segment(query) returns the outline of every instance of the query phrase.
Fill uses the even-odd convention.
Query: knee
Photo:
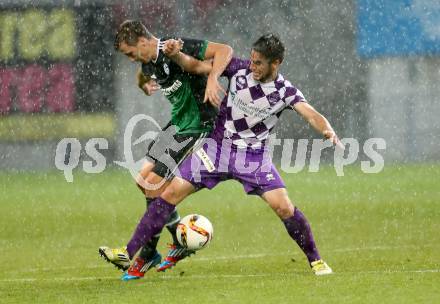
[[[162,193],[164,186],[166,182],[164,179],[158,176],[152,175],[154,174],[149,174],[144,180],[143,178],[142,188],[144,193],[146,197],[153,198],[157,197]]]
[[[162,198],[169,202],[174,202],[179,200],[179,195],[176,187],[172,184],[166,188],[161,195]]]
[[[282,219],[286,219],[291,217],[294,213],[294,208],[293,204],[289,201],[284,201],[278,205],[275,210],[276,214]]]
[[[171,183],[166,188],[160,196],[167,201],[171,203],[176,205],[180,203],[183,199],[193,192],[194,192],[194,187],[188,182],[181,179],[177,177],[175,177]]]
[[[285,188],[280,188],[264,193],[262,197],[269,205],[272,209],[277,215],[279,217],[283,220],[293,216],[294,212],[294,207],[289,197],[287,192]]]

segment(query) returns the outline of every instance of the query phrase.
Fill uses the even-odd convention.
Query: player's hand
[[[327,130],[323,132],[324,137],[327,139],[328,139],[335,145],[343,150],[345,150],[345,148],[343,144],[341,142],[336,134],[333,130]]]
[[[150,96],[156,92],[156,91],[160,89],[160,87],[154,79],[152,79],[142,85],[141,89],[143,90],[146,95]]]
[[[208,78],[205,92],[204,101],[205,102],[209,101],[213,106],[218,107],[220,106],[221,102],[219,92],[223,92],[225,96],[227,94],[223,87],[220,84],[217,77],[210,75],[209,74]]]
[[[183,41],[179,38],[178,40],[172,39],[167,40],[163,43],[162,50],[166,56],[171,57],[176,56],[181,50],[183,46]]]

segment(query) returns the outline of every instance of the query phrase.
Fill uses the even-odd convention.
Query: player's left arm
[[[139,68],[136,74],[137,84],[140,89],[147,95],[150,96],[160,88],[160,87],[156,82],[155,80],[150,77],[152,76],[146,75],[143,73],[142,68]]]
[[[312,106],[306,102],[297,102],[291,107],[296,111],[303,117],[307,120],[310,125],[327,139],[331,140],[332,143],[339,146],[340,148],[344,149],[344,147],[327,119],[321,114]]]

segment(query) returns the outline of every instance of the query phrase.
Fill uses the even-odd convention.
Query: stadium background
[[[382,1],[339,1],[335,4],[309,1],[241,1],[239,5],[225,0],[164,2],[134,1],[109,4],[105,1],[41,1],[38,5],[31,1],[2,1],[2,19],[0,121],[0,169],[54,169],[54,153],[57,142],[63,137],[76,137],[85,140],[92,137],[104,137],[110,139],[109,151],[101,151],[111,160],[121,160],[123,155],[122,135],[129,118],[138,113],[147,113],[165,124],[169,106],[160,93],[147,100],[134,85],[134,74],[136,67],[112,50],[113,34],[117,25],[126,18],[140,18],[158,37],[169,35],[204,38],[230,44],[238,56],[247,57],[251,43],[263,33],[274,32],[279,34],[287,47],[286,59],[281,72],[302,90],[309,101],[328,117],[341,137],[354,137],[362,143],[367,137],[384,137],[388,145],[384,153],[386,161],[430,161],[439,159],[439,149],[435,139],[440,127],[437,117],[440,111],[437,101],[440,88],[436,85],[439,81],[438,14],[432,13],[425,23],[416,13],[409,15],[407,1],[399,1],[384,8],[374,4]],[[311,138],[317,135],[300,120],[291,115],[284,115],[277,129],[278,138]],[[414,1],[415,11],[422,15],[438,9],[434,1]],[[380,33],[381,27],[397,28],[395,34],[413,42],[407,45],[396,40],[394,45],[386,42],[393,38],[392,33]],[[406,26],[404,17],[422,28],[414,31],[405,30]],[[373,18],[382,9],[390,19],[383,18],[377,23]],[[137,147],[133,150],[140,156],[143,148]],[[424,37],[430,42],[425,46],[421,41]],[[429,5],[426,12],[417,7]],[[401,19],[393,18],[396,12],[402,15]],[[376,9],[369,11],[362,6]],[[376,47],[370,47],[374,40]]]
[[[213,220],[217,235],[210,249],[181,267],[186,271],[196,273],[191,280],[203,280],[211,291],[206,298],[214,302],[243,303],[249,298],[248,286],[267,303],[291,302],[281,297],[288,285],[294,287],[298,302],[376,302],[385,299],[389,302],[435,302],[439,295],[434,283],[438,282],[439,176],[440,151],[438,142],[440,106],[440,4],[435,0],[374,0],[342,1],[270,0],[101,1],[95,0],[50,1],[2,0],[0,4],[0,240],[3,257],[0,275],[0,294],[5,301],[74,302],[99,301],[115,301],[126,292],[119,282],[106,282],[117,275],[95,258],[95,249],[104,239],[110,245],[126,239],[144,207],[126,171],[111,164],[124,159],[123,133],[129,119],[138,112],[150,115],[163,124],[167,122],[169,105],[159,92],[149,99],[134,85],[136,66],[113,50],[113,35],[118,23],[127,18],[139,18],[157,37],[170,35],[201,38],[231,44],[237,56],[248,57],[251,43],[263,33],[276,32],[288,47],[281,72],[302,90],[308,100],[329,119],[341,137],[358,139],[361,144],[370,136],[386,139],[385,172],[370,175],[360,172],[358,162],[347,169],[348,177],[337,180],[334,169],[324,166],[319,173],[309,174],[307,170],[295,175],[284,175],[287,185],[311,220],[321,247],[340,274],[329,281],[312,282],[302,261],[291,276],[284,252],[299,260],[303,258],[284,235],[279,236],[279,224],[267,209],[255,204],[237,204],[237,200],[247,202],[238,184],[225,184],[216,192],[194,195],[183,208],[183,213],[196,210]],[[80,138],[83,148],[89,138],[104,137],[110,146],[99,151],[107,157],[107,169],[101,174],[83,174],[81,163],[91,159],[83,151],[72,185],[66,182],[62,173],[54,167],[57,142],[66,137]],[[296,114],[285,113],[276,129],[278,138],[319,138]],[[179,279],[183,272],[175,274],[179,283],[167,302],[177,302],[176,293],[196,302],[204,287]],[[160,288],[149,292],[158,297],[173,277],[153,277],[147,283]],[[246,281],[246,271],[256,272],[260,285]],[[261,217],[262,227],[250,227],[254,213]],[[142,156],[145,146],[135,145],[133,149],[137,158]],[[133,292],[145,295],[145,286],[137,285]],[[332,155],[329,148],[322,158],[331,164]],[[218,255],[232,258],[211,262],[205,262]],[[310,285],[320,289],[321,295],[307,290]],[[55,288],[66,289],[61,299]],[[275,150],[275,162],[279,161],[280,151]],[[264,242],[274,240],[270,248]],[[51,267],[61,268],[54,273]]]

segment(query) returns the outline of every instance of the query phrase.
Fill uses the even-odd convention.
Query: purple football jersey
[[[233,58],[223,73],[229,79],[228,94],[222,102],[218,118],[213,133],[213,137],[219,139],[224,137],[232,140],[233,144],[239,147],[263,148],[270,132],[278,121],[283,110],[292,108],[295,103],[305,101],[303,94],[280,74],[277,77],[274,81],[264,83],[254,80],[249,66],[251,61]]]

